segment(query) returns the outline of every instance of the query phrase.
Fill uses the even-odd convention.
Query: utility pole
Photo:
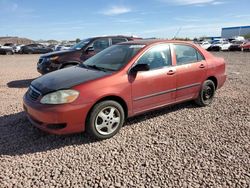
[[[175,34],[173,39],[175,39],[178,35],[182,28],[183,27],[180,27]]]

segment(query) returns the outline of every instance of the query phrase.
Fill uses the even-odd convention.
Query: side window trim
[[[115,45],[113,44],[113,40],[118,39],[120,39],[125,40],[120,42],[127,42],[129,40],[127,38],[121,37],[114,37],[112,38],[111,39],[111,45]],[[115,44],[117,44],[116,42]]]

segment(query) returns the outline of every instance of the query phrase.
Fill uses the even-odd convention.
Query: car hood
[[[41,58],[48,57],[56,56],[59,55],[63,55],[69,53],[74,52],[77,50],[70,49],[68,50],[58,51],[47,53],[41,56]]]
[[[63,69],[49,73],[38,78],[31,82],[31,85],[38,90],[44,95],[44,94],[63,89],[68,89],[76,85],[81,84],[85,82],[97,79],[112,74],[112,72],[107,72],[89,69],[83,68],[79,66],[74,66],[76,67],[72,67]]]

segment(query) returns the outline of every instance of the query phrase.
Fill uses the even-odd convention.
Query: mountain
[[[25,38],[13,37],[0,37],[0,44],[2,44],[2,45],[6,43],[22,44],[29,44],[34,43],[34,41],[30,39]]]

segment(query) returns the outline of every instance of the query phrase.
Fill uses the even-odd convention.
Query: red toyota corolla
[[[151,40],[143,40],[123,43],[109,47],[86,61],[81,65],[53,72],[38,78],[32,82],[27,92],[24,96],[24,108],[27,113],[29,120],[37,127],[45,131],[56,134],[66,134],[87,131],[95,137],[99,139],[105,139],[114,136],[122,126],[126,118],[151,110],[177,103],[190,100],[194,100],[199,106],[205,106],[211,104],[216,90],[222,87],[226,79],[225,70],[225,63],[223,59],[215,57],[213,55],[192,43],[177,41]]]

